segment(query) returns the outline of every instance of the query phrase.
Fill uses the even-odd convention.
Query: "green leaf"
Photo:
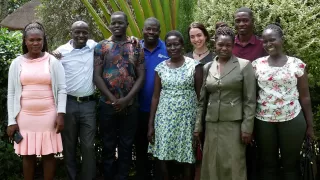
[[[87,8],[89,12],[97,24],[102,33],[105,38],[107,38],[111,36],[112,34],[111,32],[99,16],[92,6],[89,2],[88,0],[81,0],[83,3]]]

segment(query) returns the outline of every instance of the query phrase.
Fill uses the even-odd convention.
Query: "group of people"
[[[23,157],[23,172],[25,180],[33,180],[36,156],[41,155],[43,160],[44,180],[52,180],[55,173],[55,154],[62,151],[69,180],[77,179],[90,180],[95,178],[96,167],[94,143],[95,131],[99,128],[103,145],[103,173],[106,180],[118,179],[123,180],[127,179],[131,164],[133,143],[136,147],[137,169],[137,180],[150,179],[149,175],[148,152],[157,159],[157,179],[170,180],[170,163],[183,168],[182,180],[241,180],[252,179],[248,176],[246,160],[246,149],[254,140],[257,144],[259,159],[259,180],[277,179],[281,168],[281,177],[285,180],[299,180],[299,152],[305,137],[313,138],[312,115],[306,66],[300,59],[285,55],[283,48],[284,35],[281,27],[273,23],[264,29],[261,39],[253,34],[254,20],[252,11],[248,8],[239,8],[234,15],[236,34],[226,23],[217,23],[214,39],[214,50],[210,51],[207,45],[210,39],[209,34],[204,25],[196,22],[191,24],[188,30],[190,41],[194,48],[192,52],[184,53],[185,41],[181,33],[175,30],[168,32],[163,41],[159,39],[160,29],[160,22],[154,17],[146,19],[143,29],[143,40],[139,41],[135,38],[125,35],[128,25],[127,16],[122,12],[113,12],[109,28],[112,33],[111,37],[98,43],[89,39],[89,27],[84,21],[76,21],[71,28],[72,39],[49,54],[45,31],[40,23],[27,24],[23,32],[23,55],[17,57],[12,63],[9,70],[8,93],[8,134],[11,138],[18,130],[24,139],[20,143],[14,143],[15,152]],[[99,126],[96,125],[96,103],[94,95],[95,87],[100,91],[99,104]],[[76,148],[80,142],[82,163],[80,173],[77,173]],[[116,147],[118,155],[116,161],[115,154]],[[282,156],[279,162],[279,148]]]

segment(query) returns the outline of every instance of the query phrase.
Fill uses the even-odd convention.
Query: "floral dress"
[[[300,59],[293,57],[287,56],[287,60],[286,64],[282,67],[277,67],[269,66],[268,61],[268,56],[255,60],[252,64],[255,71],[255,76],[256,76],[259,88],[257,102],[256,118],[263,121],[272,122],[282,122],[291,120],[299,114],[301,110],[301,106],[299,102],[299,93],[297,87],[298,77],[300,77],[304,74],[304,70],[306,65]]]
[[[197,61],[187,57],[185,57],[185,62],[181,67],[172,69],[167,66],[167,61],[164,61],[158,65],[155,69],[161,80],[162,87],[160,95],[160,98],[155,117],[155,143],[149,145],[149,152],[159,159],[162,160],[173,160],[184,163],[194,163],[195,161],[194,151],[192,146],[194,126],[195,126],[197,102],[197,98],[194,86],[194,80],[195,68],[198,63]]]

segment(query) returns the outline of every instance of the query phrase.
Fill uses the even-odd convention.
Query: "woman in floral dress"
[[[195,160],[193,144],[193,133],[196,117],[197,98],[199,95],[202,83],[202,66],[197,66],[198,62],[196,60],[183,56],[183,48],[184,42],[181,33],[177,31],[169,31],[165,38],[165,43],[170,59],[162,62],[155,68],[156,74],[155,81],[155,85],[151,108],[149,123],[148,137],[150,142],[149,151],[155,157],[159,159],[161,163],[161,168],[164,179],[169,179],[169,175],[167,167],[167,161],[176,161],[184,165],[184,180],[192,179],[191,167]]]
[[[313,134],[312,115],[310,98],[307,75],[305,68],[306,64],[297,58],[285,55],[283,51],[283,31],[278,25],[272,24],[265,28],[262,35],[263,41],[263,45],[269,56],[263,57],[256,60],[252,63],[258,83],[258,94],[255,127],[255,138],[257,141],[260,162],[259,167],[261,170],[259,180],[275,180],[279,179],[288,180],[296,180],[300,179],[299,162],[299,155],[302,143],[305,136],[313,138]],[[282,178],[277,177],[280,170],[279,160],[279,147],[281,155]]]

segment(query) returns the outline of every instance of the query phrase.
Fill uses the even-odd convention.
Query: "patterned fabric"
[[[95,66],[103,66],[103,78],[109,90],[117,99],[124,97],[129,93],[133,86],[137,77],[136,70],[141,68],[144,69],[144,52],[139,43],[132,43],[130,38],[127,38],[127,41],[123,42],[113,42],[111,36],[109,39],[102,41],[96,45],[94,54],[95,58]],[[110,103],[102,94],[101,99],[103,102]]]
[[[296,117],[300,113],[301,107],[299,101],[299,93],[297,87],[297,78],[302,76],[306,65],[299,59],[292,57],[287,56],[288,59],[286,63],[283,67],[275,67],[269,66],[268,61],[269,56],[263,57],[256,60],[252,63],[258,83],[260,89],[258,93],[257,105],[256,118],[263,121],[272,122],[281,122],[288,121]]]
[[[155,141],[154,145],[150,144],[149,151],[151,153],[160,160],[175,160],[179,162],[190,163],[194,163],[195,161],[194,153],[192,145],[193,135],[196,117],[197,98],[194,86],[194,80],[195,68],[198,63],[197,61],[187,57],[185,57],[185,62],[181,67],[172,69],[167,66],[167,61],[160,63],[155,69],[161,80],[162,87],[160,95],[160,98],[155,118]]]

